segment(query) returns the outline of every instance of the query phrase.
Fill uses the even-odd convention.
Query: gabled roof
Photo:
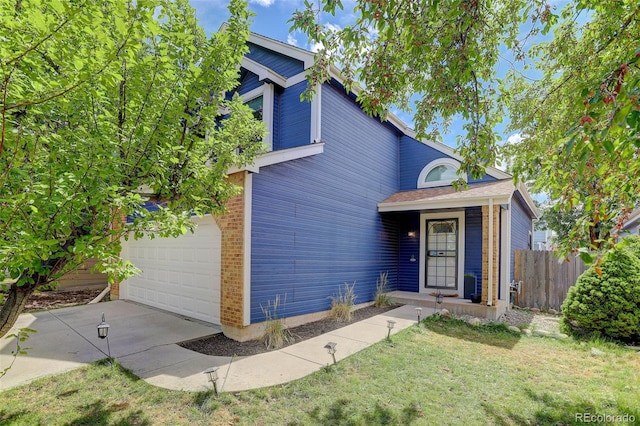
[[[251,32],[249,38],[249,42],[250,42],[265,48],[285,55],[303,62],[305,70],[312,66],[316,57],[312,52],[262,35]]]
[[[459,191],[450,186],[397,192],[378,204],[378,212],[387,212],[446,209],[488,205],[490,201],[494,204],[509,204],[515,191],[519,191],[533,217],[538,217],[538,212],[533,202],[524,188],[520,186],[516,187],[511,179],[468,185],[467,189]]]
[[[249,42],[273,51],[299,60],[303,62],[305,71],[295,76],[287,78],[281,76],[276,72],[263,65],[253,61],[243,61],[243,66],[258,75],[261,81],[266,78],[283,87],[289,87],[306,79],[306,70],[313,65],[316,56],[311,52],[301,48],[256,33],[250,32]],[[387,121],[405,135],[459,161],[463,158],[455,153],[451,147],[437,141],[417,139],[417,133],[399,118],[390,112],[387,117]],[[494,167],[486,167],[486,174],[497,179],[511,179],[511,175]],[[331,76],[342,85],[344,82],[339,69],[332,65],[329,70]],[[356,96],[363,90],[355,84],[352,90]]]

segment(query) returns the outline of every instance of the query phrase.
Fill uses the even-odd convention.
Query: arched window
[[[459,176],[457,173],[460,163],[453,159],[449,158],[443,158],[432,161],[422,169],[417,182],[417,188],[423,188],[436,187],[450,185],[455,179],[462,178],[466,180],[466,172]]]

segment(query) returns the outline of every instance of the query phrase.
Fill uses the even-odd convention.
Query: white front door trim
[[[425,270],[426,266],[426,240],[427,236],[426,221],[434,219],[458,219],[458,275],[456,292],[460,298],[464,297],[464,290],[465,232],[465,210],[460,211],[455,211],[432,213],[422,213],[420,216],[420,249],[419,284],[419,293],[429,293],[435,290],[425,288],[426,276]],[[451,290],[441,290],[443,294],[448,294],[452,292]]]

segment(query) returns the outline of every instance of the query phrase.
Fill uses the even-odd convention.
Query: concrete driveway
[[[183,341],[199,338],[221,332],[220,327],[191,320],[169,313],[127,301],[114,301],[104,303],[66,308],[21,315],[12,331],[26,327],[37,330],[22,346],[28,350],[28,355],[18,356],[10,370],[0,381],[0,391],[26,383],[38,378],[67,371],[106,357],[107,353],[107,340],[98,339],[96,325],[100,323],[103,311],[109,326],[109,343],[112,357],[117,358],[120,363],[142,377],[151,371],[167,367],[166,363],[172,363],[174,359],[166,356],[166,352],[180,352],[180,360],[188,362],[189,354],[196,354],[173,344]],[[13,359],[11,353],[16,347],[16,339],[1,338],[0,343],[0,371],[9,366]],[[162,354],[159,359],[154,358],[153,353]],[[183,374],[196,374],[188,369]]]

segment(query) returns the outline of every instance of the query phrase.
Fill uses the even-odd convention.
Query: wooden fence
[[[65,275],[59,279],[58,284],[60,290],[84,289],[93,288],[101,288],[106,287],[108,279],[107,274],[96,272],[92,272],[92,269],[96,263],[96,259],[89,259],[75,270]]]
[[[523,307],[560,310],[561,305],[565,299],[569,288],[575,284],[578,278],[588,267],[578,258],[573,258],[569,261],[564,261],[555,256],[553,251],[515,250],[514,281],[522,281],[520,292],[515,295],[515,305]]]

